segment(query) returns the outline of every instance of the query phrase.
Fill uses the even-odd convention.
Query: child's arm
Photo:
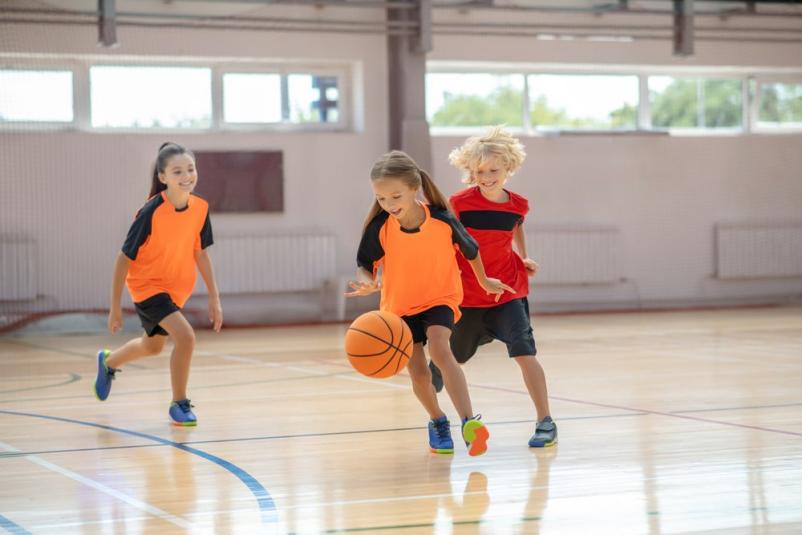
[[[210,323],[212,323],[214,332],[219,332],[222,326],[223,320],[223,315],[222,308],[219,296],[219,291],[216,282],[210,257],[205,249],[197,249],[194,253],[196,263],[206,286],[209,298],[208,303],[208,310]]]
[[[503,291],[508,291],[515,294],[515,290],[502,282],[498,279],[487,277],[478,249],[475,257],[471,259],[466,258],[470,264],[479,283],[488,294],[495,294],[495,301],[499,300]]]
[[[122,251],[118,255],[115,261],[113,272],[110,300],[110,307],[107,325],[110,332],[114,333],[122,328],[122,323],[121,296],[125,280],[131,261]]]
[[[526,240],[525,233],[521,224],[515,226],[513,234],[513,239],[515,247],[519,255],[522,259],[529,276],[533,276],[537,273],[539,266],[535,261],[528,257],[526,250]]]

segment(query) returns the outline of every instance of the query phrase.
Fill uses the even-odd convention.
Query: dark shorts
[[[443,305],[438,305],[414,315],[402,316],[402,318],[410,328],[413,338],[413,342],[426,344],[427,339],[426,330],[431,326],[436,325],[443,326],[452,331],[454,330],[454,312],[450,307]]]
[[[465,363],[474,355],[479,346],[490,342],[494,340],[498,340],[506,344],[509,357],[536,355],[536,347],[530,320],[528,302],[526,298],[516,299],[495,307],[461,307],[462,317],[453,330],[450,340],[451,349],[458,363]]]
[[[157,335],[162,335],[166,336],[169,334],[159,324],[164,318],[180,309],[173,301],[169,294],[165,293],[159,293],[139,302],[134,304],[137,313],[147,336],[151,337]]]

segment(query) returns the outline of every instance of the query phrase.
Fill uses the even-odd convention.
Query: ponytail
[[[167,188],[166,184],[159,179],[159,175],[164,172],[168,161],[174,156],[182,154],[188,154],[194,159],[193,153],[181,145],[171,142],[165,142],[159,148],[156,161],[153,167],[151,186],[150,192],[148,198],[151,198]]]
[[[424,196],[431,206],[433,206],[445,211],[450,211],[449,205],[445,197],[428,174],[428,173],[421,169],[418,169],[421,179],[421,184]]]

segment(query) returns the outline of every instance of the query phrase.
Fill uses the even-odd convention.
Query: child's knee
[[[165,344],[166,336],[156,335],[155,336],[143,338],[143,346],[148,356],[152,356],[157,355],[162,351]]]
[[[195,344],[195,335],[194,331],[190,328],[185,328],[187,329],[182,329],[172,335],[174,343],[178,346],[186,348],[194,348]]]

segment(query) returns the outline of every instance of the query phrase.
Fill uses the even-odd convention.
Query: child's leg
[[[174,345],[170,360],[171,380],[173,395],[173,401],[187,400],[187,387],[191,360],[195,344],[195,335],[193,329],[181,312],[173,312],[162,320],[160,324],[172,338]]]
[[[114,368],[120,368],[123,364],[140,359],[145,357],[157,355],[161,352],[165,344],[166,336],[156,335],[150,337],[145,334],[142,337],[131,340],[119,348],[111,352],[106,359],[107,366]]]
[[[431,420],[435,420],[443,416],[444,413],[439,406],[435,392],[431,384],[431,377],[422,343],[416,343],[413,347],[413,352],[407,367],[412,383],[413,391],[429,415]]]
[[[534,355],[513,357],[521,369],[522,376],[530,396],[534,403],[537,414],[537,420],[541,421],[550,415],[546,381],[544,372],[540,364]]]
[[[451,333],[449,328],[439,325],[431,325],[426,330],[429,346],[429,353],[432,360],[442,373],[445,388],[460,416],[463,420],[474,416],[468,391],[467,383],[463,372],[452,353],[449,344]]]

